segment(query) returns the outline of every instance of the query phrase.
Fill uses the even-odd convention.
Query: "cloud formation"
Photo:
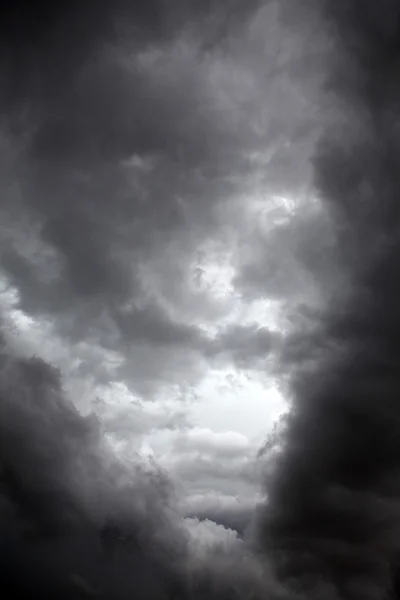
[[[397,310],[398,193],[398,1],[386,0],[378,12],[372,2],[259,1],[175,2],[172,7],[160,0],[133,3],[120,0],[106,7],[96,2],[55,4],[40,10],[25,2],[6,3],[0,15],[0,174],[0,334],[0,520],[1,586],[8,595],[122,598],[276,598],[280,597],[385,598],[398,593]],[[235,431],[217,432],[191,421],[190,404],[197,388],[212,368],[273,377],[278,373],[292,403],[261,461],[256,442]],[[157,460],[150,443],[157,435],[170,440]],[[267,501],[260,506],[257,491],[264,472]]]
[[[329,100],[326,131],[319,142],[313,159],[316,187],[332,217],[337,241],[336,259],[344,276],[342,288],[334,291],[326,308],[318,314],[310,315],[303,329],[288,338],[285,367],[291,371],[291,390],[293,406],[275,457],[276,467],[270,481],[268,506],[262,519],[262,544],[266,544],[275,560],[277,572],[296,590],[302,590],[310,597],[371,598],[398,597],[398,535],[399,519],[398,468],[399,460],[397,426],[398,287],[395,283],[399,248],[397,195],[399,183],[397,161],[398,134],[396,123],[398,118],[399,20],[399,2],[384,2],[378,15],[374,3],[351,1],[342,6],[332,2],[323,3],[324,19],[334,27],[336,52],[328,66],[325,87]]]
[[[247,468],[254,447],[238,434],[220,434],[193,429],[186,407],[195,388],[212,364],[261,369],[261,355],[272,352],[272,335],[232,287],[238,248],[251,234],[251,225],[237,233],[236,218],[247,211],[243,200],[251,189],[263,187],[267,157],[292,162],[295,154],[284,144],[298,124],[284,115],[293,108],[287,89],[300,99],[299,82],[266,77],[264,57],[276,53],[277,4],[225,2],[219,7],[203,2],[179,2],[167,8],[164,2],[130,3],[121,0],[106,8],[90,1],[84,9],[74,2],[38,9],[23,1],[3,6],[1,18],[1,157],[0,258],[2,337],[0,388],[1,410],[1,552],[5,565],[0,584],[26,596],[55,595],[69,598],[96,595],[107,598],[262,596],[274,585],[245,545],[229,527],[228,505],[234,497],[228,474],[235,478],[247,497],[255,479]],[[151,433],[167,432],[175,442],[170,475],[142,452]],[[286,186],[276,166],[270,169],[270,191]],[[188,488],[186,510],[172,483],[180,477]],[[207,499],[213,495],[215,517],[223,526],[207,521]],[[274,38],[266,48],[263,22]],[[198,486],[203,507],[194,505]],[[236,499],[250,512],[248,500]],[[249,457],[239,457],[239,446]]]

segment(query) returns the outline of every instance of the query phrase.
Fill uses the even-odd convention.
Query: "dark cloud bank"
[[[282,3],[282,18],[294,36],[306,30],[305,22],[313,18],[333,46],[324,63],[321,95],[322,131],[313,154],[314,183],[332,221],[336,240],[335,263],[342,276],[322,311],[300,314],[283,350],[281,365],[294,404],[271,455],[266,500],[249,532],[249,548],[236,543],[202,554],[193,549],[180,516],[174,510],[174,493],[164,472],[116,460],[105,441],[100,422],[80,415],[63,391],[61,374],[39,358],[23,358],[14,351],[4,327],[0,347],[0,583],[2,596],[75,598],[93,595],[103,598],[274,598],[288,595],[321,598],[397,598],[400,551],[398,356],[400,350],[398,265],[400,212],[397,197],[400,189],[399,146],[400,2],[327,1]],[[165,114],[152,96],[163,91],[143,77],[141,69],[150,49],[170,43],[179,31],[190,31],[203,53],[236,37],[260,3],[164,2],[131,3],[120,0],[103,9],[103,3],[55,3],[38,9],[30,2],[5,3],[0,17],[2,126],[19,158],[9,171],[7,149],[3,154],[3,217],[21,228],[24,214],[34,229],[38,223],[41,241],[53,249],[58,277],[43,280],[51,265],[42,263],[40,253],[30,263],[20,246],[1,242],[2,269],[20,292],[22,306],[33,313],[50,315],[63,335],[79,338],[83,323],[97,324],[107,306],[123,342],[130,339],[120,306],[138,290],[126,276],[126,266],[117,241],[123,235],[135,238],[131,256],[139,261],[152,249],[151,227],[159,245],[164,235],[177,235],[185,215],[167,196],[153,205],[123,197],[119,181],[121,171],[109,167],[110,161],[139,155],[138,170],[160,157],[180,157],[182,169],[190,170],[201,164],[211,184],[207,189],[177,176],[167,160],[148,194],[162,196],[163,186],[172,184],[201,200],[202,209],[190,208],[200,227],[213,224],[207,201],[220,169],[247,173],[231,145],[244,139],[221,126],[204,131],[201,110],[191,115],[195,141],[181,152],[187,124],[171,129],[171,120],[180,119],[178,103],[208,102],[191,84],[190,71],[182,74],[186,86],[172,94]],[[199,332],[170,322],[154,307],[144,315],[139,304],[129,324],[142,336],[143,324],[156,322],[160,344],[194,340]],[[111,69],[104,47],[115,43],[118,36],[144,59],[132,65],[132,83]],[[150,106],[135,122],[127,122],[130,106]],[[8,184],[17,181],[23,191],[10,202]],[[110,193],[119,209],[107,212]],[[155,65],[156,75],[164,75],[168,65]],[[76,318],[71,325],[71,304]]]

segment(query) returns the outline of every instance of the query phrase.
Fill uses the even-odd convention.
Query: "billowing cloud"
[[[108,598],[214,596],[248,593],[261,597],[275,583],[266,580],[266,570],[229,528],[228,512],[239,513],[231,499],[248,511],[259,484],[253,467],[257,444],[238,432],[219,432],[195,425],[192,405],[210,372],[223,368],[260,371],[265,368],[262,355],[277,353],[270,330],[234,286],[238,247],[252,232],[246,226],[238,235],[236,221],[240,211],[246,215],[245,197],[264,188],[269,170],[268,196],[286,186],[282,165],[293,162],[297,150],[286,143],[291,137],[296,147],[311,144],[307,132],[299,133],[297,116],[307,108],[299,78],[290,78],[283,63],[274,73],[277,44],[287,56],[294,52],[293,41],[277,33],[280,19],[276,3],[226,1],[221,7],[202,2],[180,2],[167,9],[165,2],[127,3],[121,0],[111,6],[60,4],[36,10],[22,2],[1,10],[1,155],[0,258],[2,341],[0,384],[1,415],[1,553],[8,555],[3,581],[33,594],[100,595]],[[152,449],[153,436],[171,440],[158,456]],[[207,521],[208,499],[214,501],[217,524]],[[292,185],[308,167],[306,160],[292,177]],[[196,497],[204,497],[203,510],[193,509]],[[24,571],[24,582],[14,573]],[[271,38],[265,45],[265,27]]]
[[[92,419],[82,417],[62,393],[58,372],[39,359],[22,359],[12,355],[7,345],[2,343],[0,388],[1,408],[1,515],[3,569],[2,588],[12,585],[11,592],[31,593],[65,593],[74,597],[79,593],[75,586],[94,590],[106,597],[124,597],[133,593],[149,598],[164,594],[189,593],[191,576],[200,577],[204,585],[210,579],[224,586],[220,575],[201,565],[200,549],[202,533],[198,538],[173,507],[170,482],[159,468],[127,457],[118,459],[102,435],[101,425]],[[198,524],[199,531],[212,527],[207,544],[226,553],[228,537],[234,542],[236,535],[218,527]],[[24,570],[24,582],[13,579],[15,570]],[[245,560],[239,545],[234,553],[235,560]],[[199,562],[194,573],[190,568],[197,555]]]
[[[280,597],[384,598],[396,591],[398,564],[397,324],[398,176],[398,1],[384,1],[378,12],[370,1],[349,0],[345,5],[311,0],[191,1],[134,3],[118,0],[111,5],[58,3],[39,9],[26,2],[6,3],[0,14],[0,469],[0,555],[4,567],[0,585],[33,596],[128,598],[275,598]],[[259,453],[260,439],[283,410],[277,388],[288,394],[289,408],[269,445]],[[268,498],[259,504],[262,481]]]
[[[275,207],[274,194],[310,181],[308,161],[317,120],[305,97],[316,93],[317,85],[306,85],[291,71],[290,56],[303,50],[300,37],[279,34],[280,15],[275,3],[250,2],[245,9],[232,2],[221,8],[179,4],[168,14],[160,1],[145,10],[118,1],[112,10],[90,5],[80,14],[76,5],[35,16],[17,16],[10,7],[4,43],[20,45],[19,64],[6,63],[2,78],[13,97],[6,104],[2,137],[2,190],[0,244],[2,278],[17,297],[17,309],[52,328],[50,332],[81,357],[79,373],[124,382],[137,395],[153,399],[162,392],[181,395],[204,378],[210,358],[243,368],[264,368],[263,353],[270,354],[269,334],[250,321],[248,330],[232,322],[241,319],[243,290],[238,283],[245,277],[245,254],[253,253],[252,265],[257,269],[256,245],[247,207],[264,195],[266,206]],[[8,69],[17,69],[19,86],[12,87]],[[218,334],[221,319],[228,328]]]
[[[398,172],[398,131],[399,3],[383,3],[379,15],[373,2],[350,1],[345,6],[326,2],[322,11],[335,32],[336,54],[328,64],[326,88],[330,95],[326,130],[316,148],[314,160],[316,186],[333,220],[337,249],[335,253],[343,277],[340,289],[333,289],[323,310],[299,321],[294,334],[288,338],[283,368],[290,371],[290,391],[293,398],[292,410],[286,421],[270,482],[268,503],[262,519],[262,542],[274,557],[278,574],[295,590],[301,589],[309,597],[380,598],[398,595],[399,518],[398,471],[399,462],[398,427],[398,288],[396,280],[399,247]]]

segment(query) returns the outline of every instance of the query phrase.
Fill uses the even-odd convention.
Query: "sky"
[[[400,6],[397,0],[384,0],[379,11],[372,1],[258,0],[112,2],[54,2],[45,8],[20,0],[4,4],[0,14],[0,498],[0,553],[6,562],[4,582],[26,593],[71,598],[88,596],[149,599],[267,598],[383,599],[397,597],[400,548],[398,409],[397,253],[399,244],[398,177],[399,36]],[[26,573],[27,589],[14,581],[20,572]]]
[[[310,252],[307,230],[318,217],[317,201],[311,189],[308,161],[318,119],[310,98],[317,93],[317,73],[307,72],[307,82],[291,74],[292,63],[308,53],[301,39],[286,32],[276,3],[250,4],[242,16],[227,5],[220,16],[212,9],[198,15],[170,14],[171,30],[162,35],[143,29],[143,41],[118,32],[101,43],[91,40],[93,50],[73,65],[71,56],[62,58],[72,72],[70,81],[54,84],[48,91],[32,65],[27,65],[26,88],[12,101],[14,121],[2,135],[5,174],[2,178],[1,243],[2,304],[14,343],[60,368],[71,398],[81,412],[94,412],[120,451],[152,456],[175,473],[197,504],[201,495],[246,502],[255,501],[260,489],[241,472],[252,462],[285,404],[272,368],[291,304],[319,295],[314,277],[295,255]],[[231,471],[230,481],[219,471],[219,462]]]

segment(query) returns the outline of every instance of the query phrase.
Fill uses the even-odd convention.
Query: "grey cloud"
[[[157,406],[157,409],[147,410],[145,406],[141,403],[132,401],[124,403],[121,399],[114,403],[99,397],[94,404],[93,408],[96,414],[100,419],[106,433],[114,439],[117,444],[126,443],[132,448],[133,447],[137,452],[144,436],[151,434],[154,431],[184,429],[188,427],[187,419],[185,413],[177,410],[173,411],[162,405]]]
[[[208,518],[233,529],[234,521],[244,524],[245,518],[249,518],[255,505],[257,493],[260,489],[261,466],[256,457],[256,448],[243,436],[233,432],[213,432],[209,430],[196,428],[189,428],[174,434],[170,451],[163,455],[161,464],[165,467],[182,490],[181,509],[186,516],[198,517],[203,520]]]
[[[64,569],[64,577],[68,578],[68,568],[78,568],[78,563],[68,547],[70,537],[83,536],[90,552],[97,535],[96,530],[109,511],[123,520],[128,528],[126,509],[124,509],[124,467],[107,459],[107,451],[101,440],[101,432],[91,420],[82,418],[62,396],[58,374],[41,360],[23,360],[7,355],[7,347],[2,346],[1,382],[2,440],[1,446],[2,493],[12,504],[16,510],[13,535],[16,541],[2,536],[3,553],[9,547],[21,567],[24,562],[24,555],[29,556],[29,536],[33,536],[31,543],[43,557],[42,538],[47,537],[55,550],[59,548],[59,560],[65,561],[65,565],[55,563],[55,580],[61,576]],[[146,479],[142,479],[144,486],[138,486],[146,495]],[[17,559],[12,543],[19,547],[19,555]],[[7,524],[2,520],[3,533],[7,531]],[[90,569],[90,562],[85,559],[83,564]],[[120,496],[111,499],[118,488]],[[65,586],[60,578],[57,585]]]
[[[209,454],[213,456],[217,455],[229,458],[241,456],[248,451],[250,445],[247,439],[243,435],[233,432],[223,432],[217,433],[207,429],[201,429],[197,428],[182,434],[174,439],[174,448],[179,451],[191,451]]]
[[[244,129],[248,109],[240,100],[231,112],[226,105],[229,92],[237,92],[234,82],[236,67],[228,55],[200,55],[193,39],[184,37],[181,42],[164,42],[141,51],[137,49],[102,53],[75,74],[73,85],[39,117],[25,152],[19,172],[22,207],[39,226],[39,237],[55,251],[61,277],[44,286],[36,280],[36,265],[28,264],[22,247],[7,248],[3,265],[23,291],[27,303],[49,311],[67,310],[70,302],[97,299],[98,303],[122,302],[126,297],[138,293],[138,283],[134,278],[135,268],[145,260],[150,249],[156,247],[161,253],[170,239],[206,217],[214,203],[235,193],[236,183],[228,182],[232,175],[251,170],[244,159],[246,152],[263,143],[250,128]],[[156,161],[148,173],[132,168],[128,174],[121,166],[121,160],[133,155]],[[258,111],[262,114],[261,99],[264,89],[257,89],[260,79],[253,76],[250,80],[250,93],[254,92]],[[221,94],[216,85],[215,64],[221,71],[220,81],[227,89]],[[184,212],[178,201],[181,197],[189,210]],[[256,62],[254,75],[258,75],[261,63]]]
[[[231,360],[236,367],[241,368],[258,368],[260,361],[263,366],[274,351],[276,351],[280,336],[278,334],[258,325],[257,324],[244,326],[240,325],[234,325],[229,327],[217,335],[211,346],[210,354],[217,357],[221,356]]]
[[[319,202],[310,202],[305,205],[295,206],[293,213],[287,216],[284,223],[279,225],[266,235],[262,230],[256,231],[248,255],[244,253],[235,278],[235,286],[248,298],[270,297],[286,302],[295,302],[306,297],[315,302],[319,302],[336,288],[344,282],[337,255],[337,241],[329,214]]]
[[[248,155],[274,145],[268,138],[276,116],[266,114],[264,95],[270,93],[271,106],[278,108],[277,91],[265,85],[260,30],[244,38],[233,35],[224,53],[219,46],[204,51],[192,29],[178,30],[173,36],[154,39],[150,44],[101,47],[87,62],[71,65],[75,79],[62,94],[56,94],[40,111],[26,111],[27,134],[23,140],[11,127],[8,145],[18,149],[11,173],[13,192],[7,189],[2,208],[7,226],[0,241],[2,271],[20,293],[20,307],[29,314],[52,319],[58,333],[74,344],[86,341],[125,355],[126,365],[118,372],[124,377],[130,370],[134,386],[148,394],[156,382],[174,385],[183,372],[179,365],[192,374],[200,373],[206,341],[200,330],[185,321],[194,312],[185,306],[202,305],[211,320],[219,316],[210,299],[196,299],[182,279],[199,243],[218,237],[231,199],[241,194],[255,168]],[[154,273],[155,289],[150,299],[142,274],[143,269]],[[164,257],[162,278],[157,281],[158,257]],[[243,352],[236,349],[234,361],[244,364]],[[172,317],[165,305],[169,303],[180,318]],[[223,203],[228,205],[222,212],[216,209]],[[257,114],[263,126],[257,127]],[[268,169],[272,177],[274,162]]]
[[[116,323],[124,338],[138,342],[145,341],[149,343],[156,343],[160,345],[172,346],[176,345],[194,347],[201,341],[202,334],[196,327],[188,325],[184,323],[175,323],[171,320],[162,312],[161,307],[155,306],[149,303],[142,309],[130,310],[116,315],[115,318]]]
[[[91,2],[82,10],[73,2],[40,10],[16,1],[0,21],[1,108],[5,123],[2,144],[1,271],[17,298],[14,304],[1,301],[11,321],[16,307],[51,326],[69,349],[91,354],[81,372],[96,363],[96,353],[81,349],[85,344],[116,359],[111,373],[147,400],[162,392],[179,393],[203,376],[207,358],[222,357],[240,369],[258,365],[273,348],[271,332],[246,325],[228,327],[211,340],[187,308],[190,295],[181,279],[199,246],[222,235],[224,222],[240,224],[234,212],[237,200],[298,195],[300,210],[293,221],[269,233],[257,229],[238,233],[234,290],[245,302],[266,294],[298,303],[300,294],[325,302],[314,280],[327,286],[326,297],[344,282],[345,291],[309,331],[296,332],[282,352],[282,370],[290,368],[289,357],[306,355],[290,380],[295,400],[273,476],[268,480],[268,502],[256,528],[262,553],[248,553],[248,549],[198,556],[191,549],[185,527],[174,504],[173,478],[187,479],[202,496],[212,487],[231,497],[239,490],[248,497],[259,478],[254,458],[231,443],[180,437],[186,455],[171,457],[171,479],[158,467],[115,458],[104,437],[107,428],[93,418],[82,418],[63,392],[61,376],[44,361],[21,356],[5,342],[0,357],[0,458],[3,469],[0,524],[1,554],[7,558],[4,578],[39,597],[52,588],[53,595],[77,596],[67,585],[70,573],[81,570],[105,598],[259,598],[288,596],[288,587],[312,595],[379,598],[392,591],[391,572],[398,569],[397,443],[396,422],[397,290],[397,132],[392,116],[397,112],[397,38],[389,24],[398,18],[397,3],[388,1],[379,16],[351,0],[347,14],[334,2],[235,3],[182,2],[171,5],[155,0],[146,4],[117,2],[107,8]],[[315,171],[315,186],[330,216],[301,213],[304,199],[313,188],[311,170]],[[123,435],[122,413],[102,423]],[[211,299],[204,312],[218,326]],[[135,428],[138,435],[153,424],[145,419]],[[118,560],[109,560],[103,555],[114,546]],[[222,523],[222,506],[213,510]],[[277,573],[268,569],[272,557]],[[162,264],[163,280],[156,282]]]
[[[330,93],[325,132],[316,148],[313,162],[316,188],[332,218],[337,242],[335,254],[346,282],[344,293],[332,294],[312,325],[309,318],[288,340],[288,357],[296,357],[296,367],[289,377],[293,403],[280,441],[281,449],[268,488],[268,500],[260,519],[260,543],[275,560],[277,574],[294,590],[300,590],[308,597],[319,597],[370,598],[397,597],[399,593],[399,483],[398,404],[396,400],[399,386],[397,361],[399,345],[397,272],[399,248],[399,216],[398,203],[399,177],[397,128],[399,91],[397,76],[399,68],[399,2],[390,1],[382,5],[378,16],[373,3],[354,0],[344,5],[328,2],[321,6],[326,26],[331,27],[334,55],[327,65],[326,88]],[[281,367],[290,370],[294,362],[290,360]]]
[[[59,373],[40,359],[25,359],[15,355],[3,340],[1,350],[0,392],[1,428],[0,461],[1,468],[0,505],[1,552],[3,563],[0,586],[11,595],[63,594],[71,599],[80,595],[73,582],[83,582],[86,587],[96,590],[107,598],[124,598],[135,594],[142,598],[163,597],[180,593],[184,597],[203,597],[203,588],[219,596],[227,589],[231,594],[231,583],[225,583],[225,575],[201,554],[196,543],[191,542],[184,523],[172,506],[171,484],[159,468],[145,469],[138,463],[118,460],[110,451],[95,420],[82,417],[63,394]],[[242,553],[239,547],[231,556],[231,561],[238,561],[234,587],[245,590],[250,583],[259,595],[267,583],[250,575],[245,564],[240,568]],[[226,550],[213,541],[215,561],[219,560]],[[107,554],[114,549],[118,557],[115,563]],[[15,571],[24,571],[24,578],[15,578]],[[116,527],[118,540],[111,535]]]
[[[254,516],[256,503],[255,499],[239,498],[231,496],[199,494],[199,495],[186,498],[182,509],[185,515],[199,519],[201,521],[211,521],[229,530],[236,531],[240,537],[244,536]]]
[[[182,481],[186,483],[190,483],[193,489],[218,489],[222,492],[234,494],[240,484],[244,490],[248,489],[252,490],[257,483],[257,475],[256,471],[252,469],[251,460],[242,458],[241,460],[225,460],[221,457],[213,459],[209,457],[198,454],[193,456],[188,455],[177,458],[171,466],[171,472],[176,475]]]

